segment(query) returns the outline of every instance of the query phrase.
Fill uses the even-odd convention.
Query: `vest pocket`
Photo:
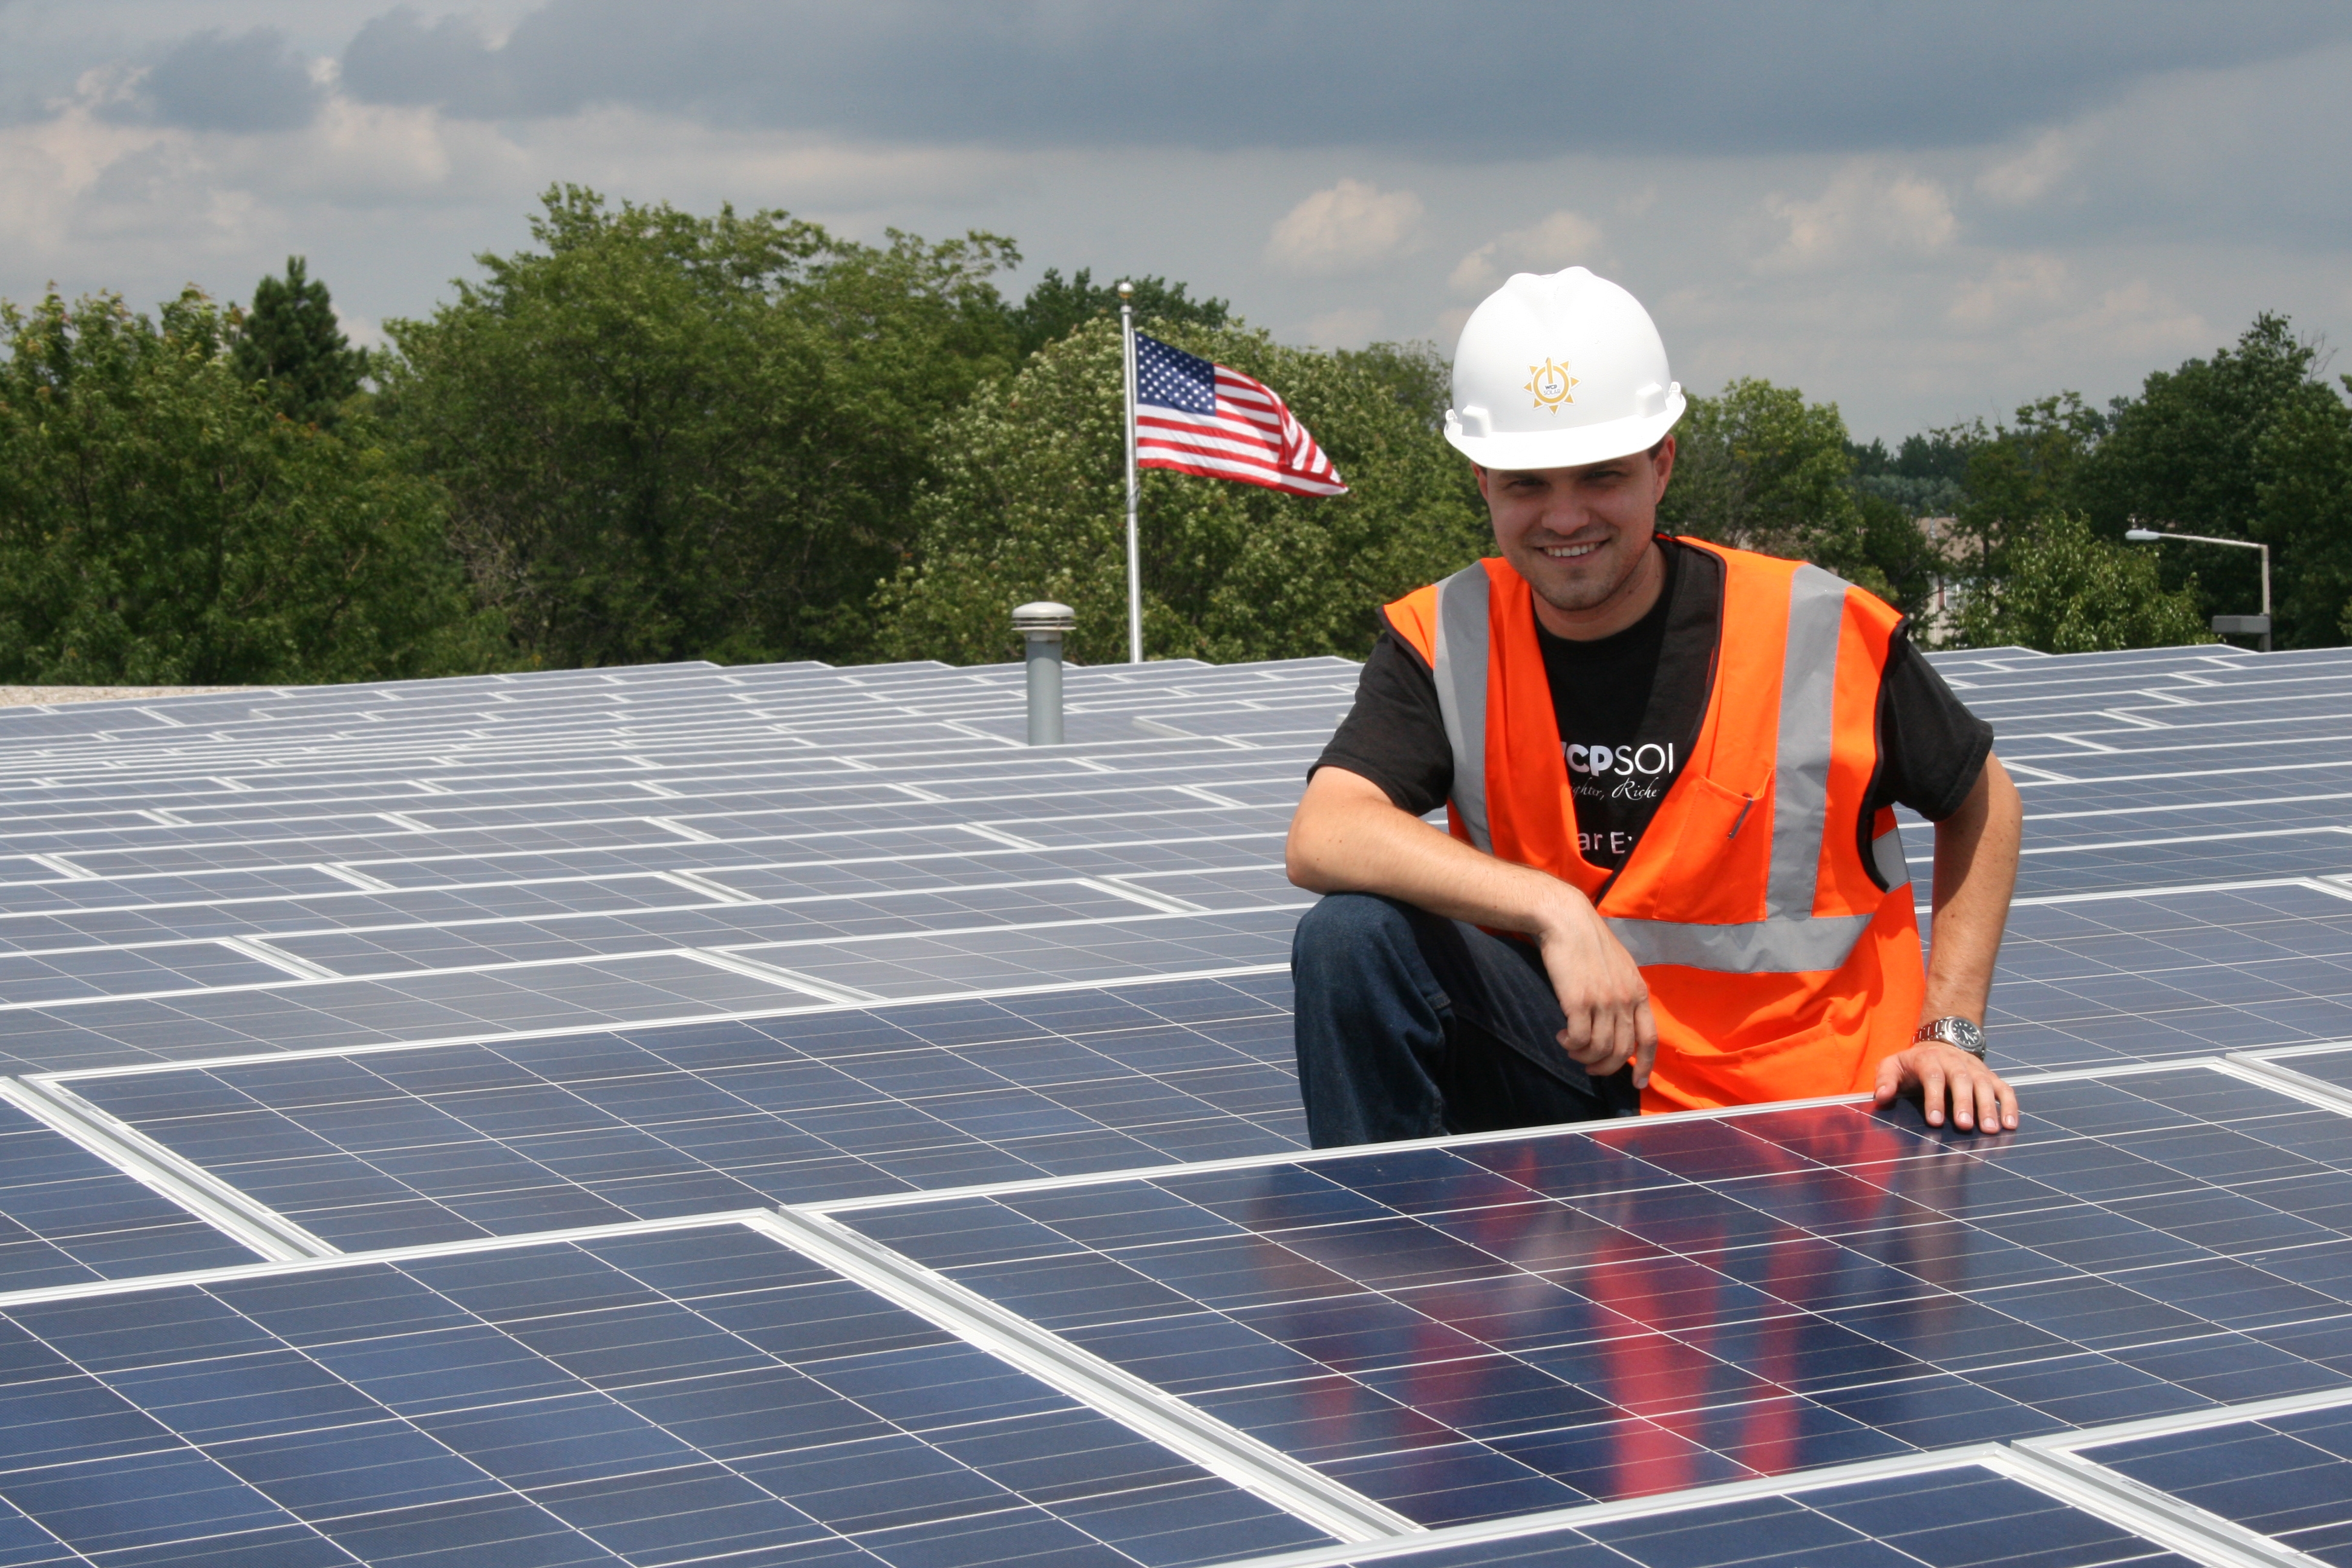
[[[1763,918],[1772,835],[1772,792],[1769,782],[1759,793],[1733,790],[1694,770],[1678,779],[1606,904],[1608,913],[1694,923],[1741,923]]]

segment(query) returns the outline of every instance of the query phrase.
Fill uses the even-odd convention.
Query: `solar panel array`
[[[1446,1564],[2352,1563],[2352,654],[2181,649],[2056,658],[2010,649],[1933,656],[1998,735],[2029,810],[2023,877],[1989,1019],[1996,1062],[2021,1081],[2025,1126],[1985,1140],[1842,1103],[1308,1152],[1291,1071],[1287,937],[1307,900],[1280,875],[1281,839],[1308,763],[1353,695],[1344,660],[1072,669],[1066,744],[1025,748],[1018,668],[673,666],[0,710],[0,1563]],[[1906,823],[1923,897],[1930,835]]]

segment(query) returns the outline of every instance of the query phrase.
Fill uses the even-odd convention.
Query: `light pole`
[[[2255,542],[2185,534],[2136,527],[2126,530],[2125,538],[2131,542],[2147,542],[2170,540],[2257,550],[2261,558],[2262,607],[2259,616],[2215,616],[2211,622],[2212,630],[2221,635],[2252,635],[2260,637],[2260,651],[2271,652],[2272,604],[2268,545]]]

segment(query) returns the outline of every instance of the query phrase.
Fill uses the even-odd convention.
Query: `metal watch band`
[[[1948,1016],[1921,1026],[1915,1033],[1914,1041],[1919,1043],[1932,1040],[1950,1045],[1983,1060],[1986,1055],[1987,1042],[1982,1029],[1969,1019],[1957,1016]]]

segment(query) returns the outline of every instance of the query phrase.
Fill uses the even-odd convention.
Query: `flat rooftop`
[[[677,666],[0,707],[0,1564],[1573,1564],[1577,1567],[2352,1563],[2352,653],[2186,648],[2058,658],[2011,648],[1931,656],[1998,739],[2028,804],[2024,867],[1988,1030],[2028,1120],[1992,1139],[1927,1129],[1912,1109],[1825,1103],[1309,1152],[1290,1064],[1288,935],[1309,900],[1281,876],[1281,840],[1307,766],[1352,697],[1358,667],[1340,659],[1071,668],[1066,744],[1026,748],[1019,668]],[[1924,900],[1930,836],[1911,820],[1907,847]]]

